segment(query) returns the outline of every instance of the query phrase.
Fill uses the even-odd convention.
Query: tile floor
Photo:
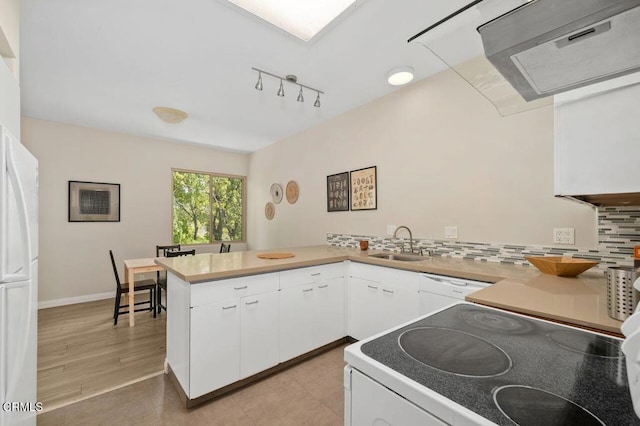
[[[37,425],[42,426],[100,425],[243,425],[249,426],[326,425],[343,425],[343,353],[344,345],[315,357],[256,383],[230,394],[188,410],[183,407],[176,392],[167,377],[162,375],[39,415]]]

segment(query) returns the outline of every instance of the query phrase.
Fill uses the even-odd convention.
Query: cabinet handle
[[[322,285],[318,286],[318,288],[326,288],[329,286],[327,285]]]
[[[383,289],[382,291],[386,293],[392,294],[395,292],[392,290]]]
[[[309,275],[314,276],[318,276],[322,274],[320,273],[312,273]]]
[[[379,288],[377,286],[367,285],[368,288],[376,290]]]
[[[234,290],[241,290],[246,289],[249,287],[247,286],[243,286],[241,287],[234,287]]]
[[[463,291],[459,290],[457,290],[453,289],[452,292],[454,293],[463,294]]]
[[[222,307],[223,310],[227,310],[236,308],[238,306],[236,305],[230,305],[232,306]]]
[[[313,291],[313,288],[309,288],[311,289],[304,289],[301,291],[305,292],[308,292]]]
[[[256,300],[252,302],[247,302],[244,304],[248,305],[252,305],[260,303],[259,302],[259,300]]]

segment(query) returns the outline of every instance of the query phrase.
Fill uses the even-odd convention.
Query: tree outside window
[[[229,176],[208,173],[173,170],[173,243],[178,244],[204,244],[223,241],[229,241],[240,242],[245,240],[244,202],[245,188],[245,177]]]

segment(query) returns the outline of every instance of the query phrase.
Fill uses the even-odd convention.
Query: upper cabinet
[[[555,146],[555,195],[571,196],[596,204],[605,205],[636,204],[640,196],[640,168],[637,163],[640,159],[640,121],[638,113],[638,105],[640,98],[640,73],[630,75],[556,96],[554,108]]]
[[[19,54],[19,38],[20,4],[19,0],[0,0],[0,55],[4,58],[18,58]]]

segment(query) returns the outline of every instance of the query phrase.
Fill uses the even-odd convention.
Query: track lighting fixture
[[[297,102],[304,102],[303,87],[317,93],[317,95],[314,103],[314,107],[320,107],[320,94],[324,94],[324,92],[309,86],[302,84],[297,81],[297,76],[289,74],[283,77],[263,70],[252,67],[253,70],[259,73],[258,80],[255,86],[256,90],[262,91],[263,89],[262,75],[264,74],[280,80],[279,88],[276,95],[280,97],[285,97],[284,84],[285,81],[292,84],[299,86],[299,92],[297,98]]]

